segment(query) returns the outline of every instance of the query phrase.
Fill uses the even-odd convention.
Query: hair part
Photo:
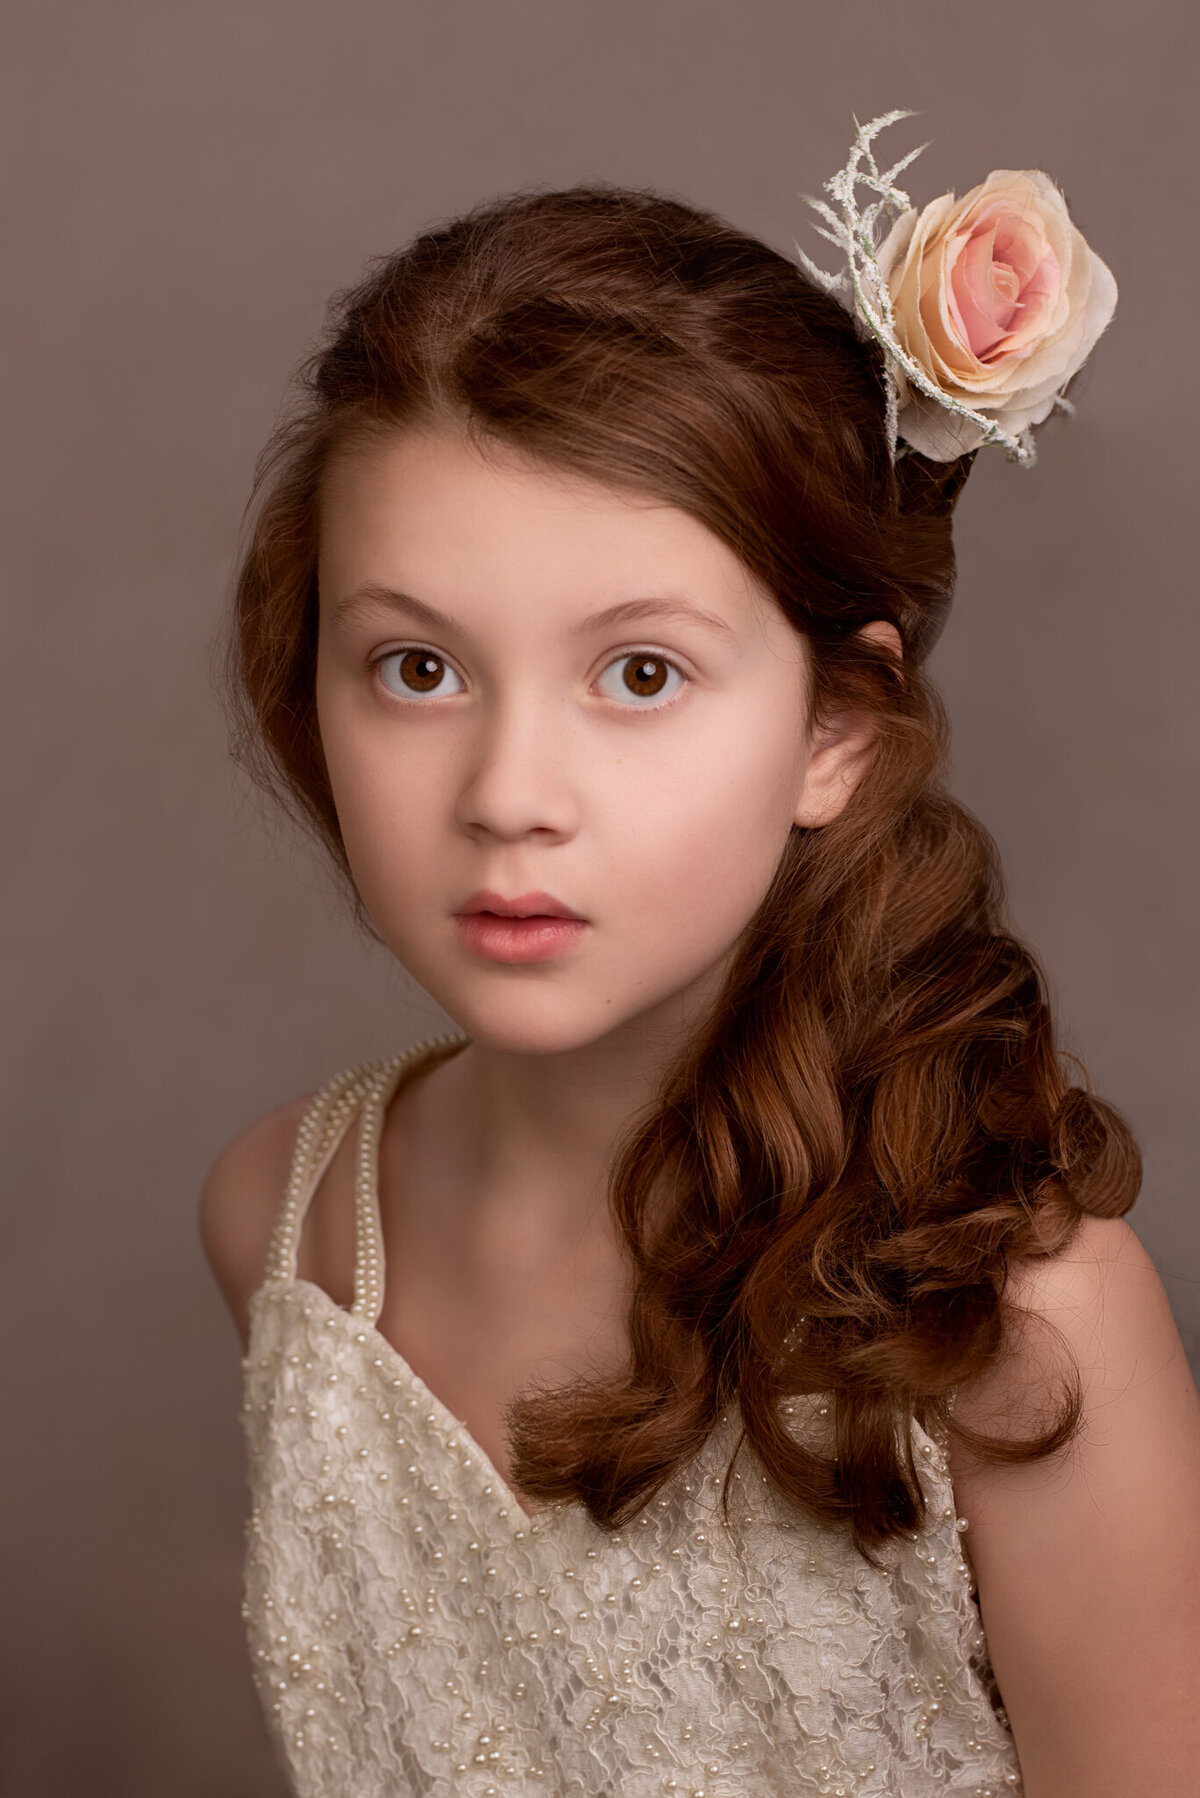
[[[1060,1252],[1085,1213],[1122,1214],[1139,1190],[1138,1151],[1121,1116],[1065,1074],[1037,961],[1005,926],[1002,883],[992,839],[945,789],[946,714],[922,667],[954,592],[951,512],[974,456],[946,465],[886,452],[882,353],[793,263],[708,214],[653,194],[589,187],[496,201],[417,239],[335,302],[327,339],[302,371],[300,408],[269,443],[256,478],[257,509],[238,577],[232,665],[246,760],[315,831],[350,877],[315,720],[319,500],[331,457],[372,433],[454,425],[544,464],[683,508],[727,543],[809,642],[816,715],[848,708],[874,724],[871,764],[841,816],[817,830],[794,827],[770,889],[742,938],[718,1005],[614,1154],[609,1199],[634,1269],[629,1368],[619,1379],[521,1395],[510,1411],[517,1485],[535,1498],[582,1501],[597,1524],[621,1525],[694,1455],[731,1401],[769,1480],[817,1519],[846,1525],[865,1554],[921,1521],[924,1503],[905,1424],[911,1416],[995,1459],[1031,1459],[1060,1449],[1078,1426],[1079,1385],[1067,1369],[1057,1403],[1025,1436],[975,1434],[953,1420],[952,1393],[1003,1353],[1015,1322],[1004,1293],[1013,1261]],[[785,1421],[784,1400],[816,1391],[830,1396],[834,1453],[806,1444]],[[905,648],[902,665],[860,630],[880,618],[895,624]]]

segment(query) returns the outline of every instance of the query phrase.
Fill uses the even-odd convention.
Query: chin
[[[537,995],[512,994],[506,1003],[439,1003],[476,1045],[506,1054],[536,1056],[562,1055],[587,1047],[619,1028],[609,1015],[591,1020],[577,1007],[564,1012],[560,1007],[540,1005]]]
[[[681,957],[674,963],[661,947],[638,958],[647,966],[655,959],[654,978],[639,986],[618,958],[617,964],[567,967],[561,960],[535,964],[467,968],[458,956],[429,953],[426,945],[396,943],[392,951],[422,988],[475,1044],[499,1053],[526,1056],[556,1056],[581,1051],[632,1030],[637,1037],[662,1035],[664,1046],[705,1011],[722,977],[720,963],[697,954],[694,961]]]
[[[646,1019],[647,1008],[628,998],[624,1004],[613,995],[592,995],[527,980],[497,983],[490,991],[427,988],[445,1012],[478,1045],[504,1054],[534,1056],[562,1055],[591,1047],[638,1019]]]

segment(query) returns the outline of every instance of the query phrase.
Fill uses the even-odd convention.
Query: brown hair
[[[315,721],[317,509],[329,455],[358,433],[444,420],[611,485],[652,494],[700,519],[761,579],[811,647],[815,706],[870,714],[878,731],[871,765],[840,818],[818,830],[794,828],[768,894],[743,936],[720,1003],[614,1157],[610,1198],[634,1267],[629,1372],[616,1381],[522,1395],[511,1411],[517,1483],[534,1497],[582,1500],[598,1524],[623,1523],[698,1449],[731,1400],[770,1480],[819,1520],[846,1522],[866,1553],[923,1516],[906,1419],[959,1431],[980,1454],[1026,1460],[1062,1447],[1079,1423],[1078,1381],[1068,1372],[1051,1413],[1021,1439],[976,1436],[952,1420],[952,1392],[998,1356],[1012,1322],[1003,1292],[1010,1262],[1065,1247],[1083,1212],[1121,1214],[1138,1192],[1138,1152],[1120,1115],[1064,1075],[1041,974],[1031,952],[1004,929],[1002,882],[991,838],[943,788],[946,718],[921,666],[950,603],[955,575],[950,513],[972,458],[945,465],[887,453],[880,351],[790,261],[704,212],[651,194],[584,188],[499,201],[419,238],[337,302],[326,342],[305,367],[302,406],[269,444],[258,474],[259,505],[237,584],[236,668],[261,772],[306,815],[349,874]],[[833,1453],[816,1453],[787,1428],[781,1401],[807,1391],[831,1395]],[[859,628],[880,618],[896,624],[905,648],[903,669]]]

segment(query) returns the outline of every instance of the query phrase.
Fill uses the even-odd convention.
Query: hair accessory
[[[958,201],[948,192],[917,211],[895,179],[929,144],[920,145],[881,173],[871,145],[881,129],[916,113],[896,109],[860,126],[846,166],[823,184],[838,208],[803,195],[831,228],[815,230],[842,250],[848,266],[835,276],[818,269],[797,246],[797,257],[808,276],[850,310],[862,338],[874,337],[885,351],[888,446],[893,463],[912,449],[935,461],[950,461],[990,442],[1004,445],[1008,459],[1030,467],[1037,457],[1031,429],[1054,409],[1075,410],[1062,392],[1112,318],[1117,299],[1115,278],[1072,223],[1062,193],[1041,170],[996,170]],[[861,184],[878,196],[860,211],[854,190]],[[879,222],[890,228],[877,244]]]

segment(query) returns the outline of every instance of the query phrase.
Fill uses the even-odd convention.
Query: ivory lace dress
[[[700,1455],[623,1531],[605,1533],[575,1503],[527,1514],[470,1435],[377,1330],[385,1279],[377,1194],[378,1141],[386,1104],[400,1081],[453,1052],[467,1039],[445,1036],[332,1081],[303,1120],[264,1282],[253,1299],[244,1406],[251,1490],[244,1609],[257,1688],[299,1798],[869,1798],[920,1798],[945,1792],[998,1798],[1021,1788],[1013,1742],[994,1689],[942,1447],[912,1424],[929,1516],[924,1532],[891,1545],[881,1570],[867,1565],[842,1532],[819,1526],[781,1500],[746,1450],[739,1458],[727,1525],[719,1506],[737,1419],[725,1417]],[[295,1274],[298,1235],[312,1191],[354,1118],[358,1118],[356,1297],[348,1310]],[[820,1399],[794,1401],[790,1426],[816,1440],[828,1427]]]

